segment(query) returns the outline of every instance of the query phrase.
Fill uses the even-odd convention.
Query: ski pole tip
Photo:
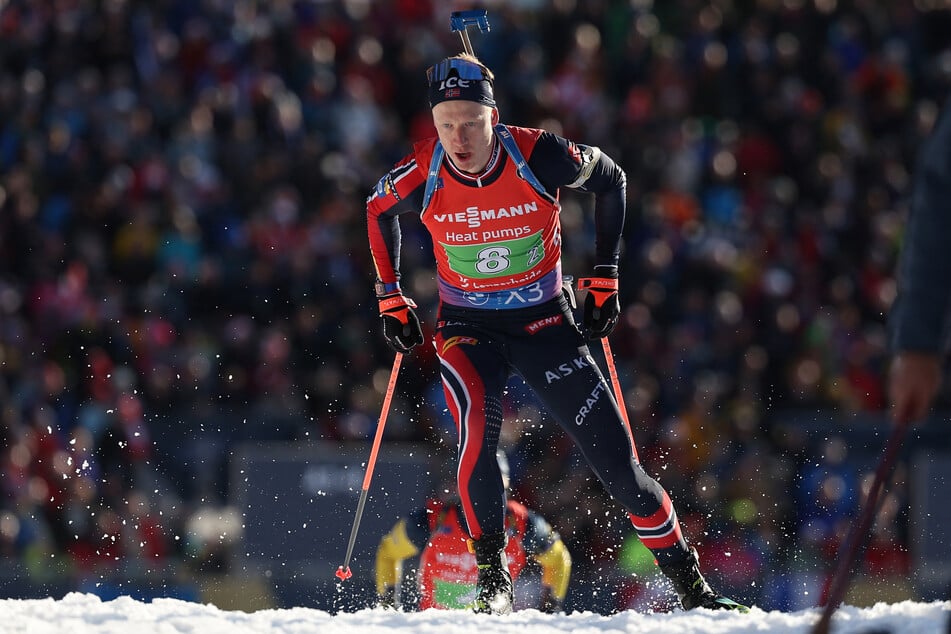
[[[339,579],[344,580],[348,579],[353,575],[348,565],[345,569],[343,565],[338,567],[338,568],[335,574]]]

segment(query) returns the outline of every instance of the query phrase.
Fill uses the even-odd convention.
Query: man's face
[[[498,110],[472,101],[453,100],[438,103],[432,109],[433,118],[440,142],[455,166],[461,170],[470,173],[479,173],[484,169],[490,159],[494,141],[492,127],[498,122]]]

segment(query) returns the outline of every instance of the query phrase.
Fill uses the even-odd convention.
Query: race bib
[[[516,276],[531,270],[546,255],[541,231],[528,236],[495,242],[469,245],[453,245],[440,243],[446,254],[449,267],[460,276],[476,279],[486,279],[504,276]]]

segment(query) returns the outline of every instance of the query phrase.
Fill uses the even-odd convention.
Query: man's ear
[[[497,125],[499,123],[500,119],[498,108],[493,107],[492,109],[491,122],[493,126]]]

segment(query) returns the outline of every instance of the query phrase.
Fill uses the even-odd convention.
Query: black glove
[[[593,340],[608,336],[613,330],[619,318],[620,312],[620,306],[618,296],[618,278],[617,267],[611,266],[596,266],[594,277],[582,278],[578,280],[578,288],[588,291],[584,304],[583,325],[583,331],[587,338]]]
[[[414,310],[416,306],[412,299],[403,296],[401,292],[383,296],[378,298],[383,334],[389,346],[399,353],[408,353],[414,347],[423,343],[423,335],[420,322]]]
[[[549,614],[552,614],[562,612],[562,601],[558,599],[554,596],[551,587],[543,586],[539,604],[539,611]]]

